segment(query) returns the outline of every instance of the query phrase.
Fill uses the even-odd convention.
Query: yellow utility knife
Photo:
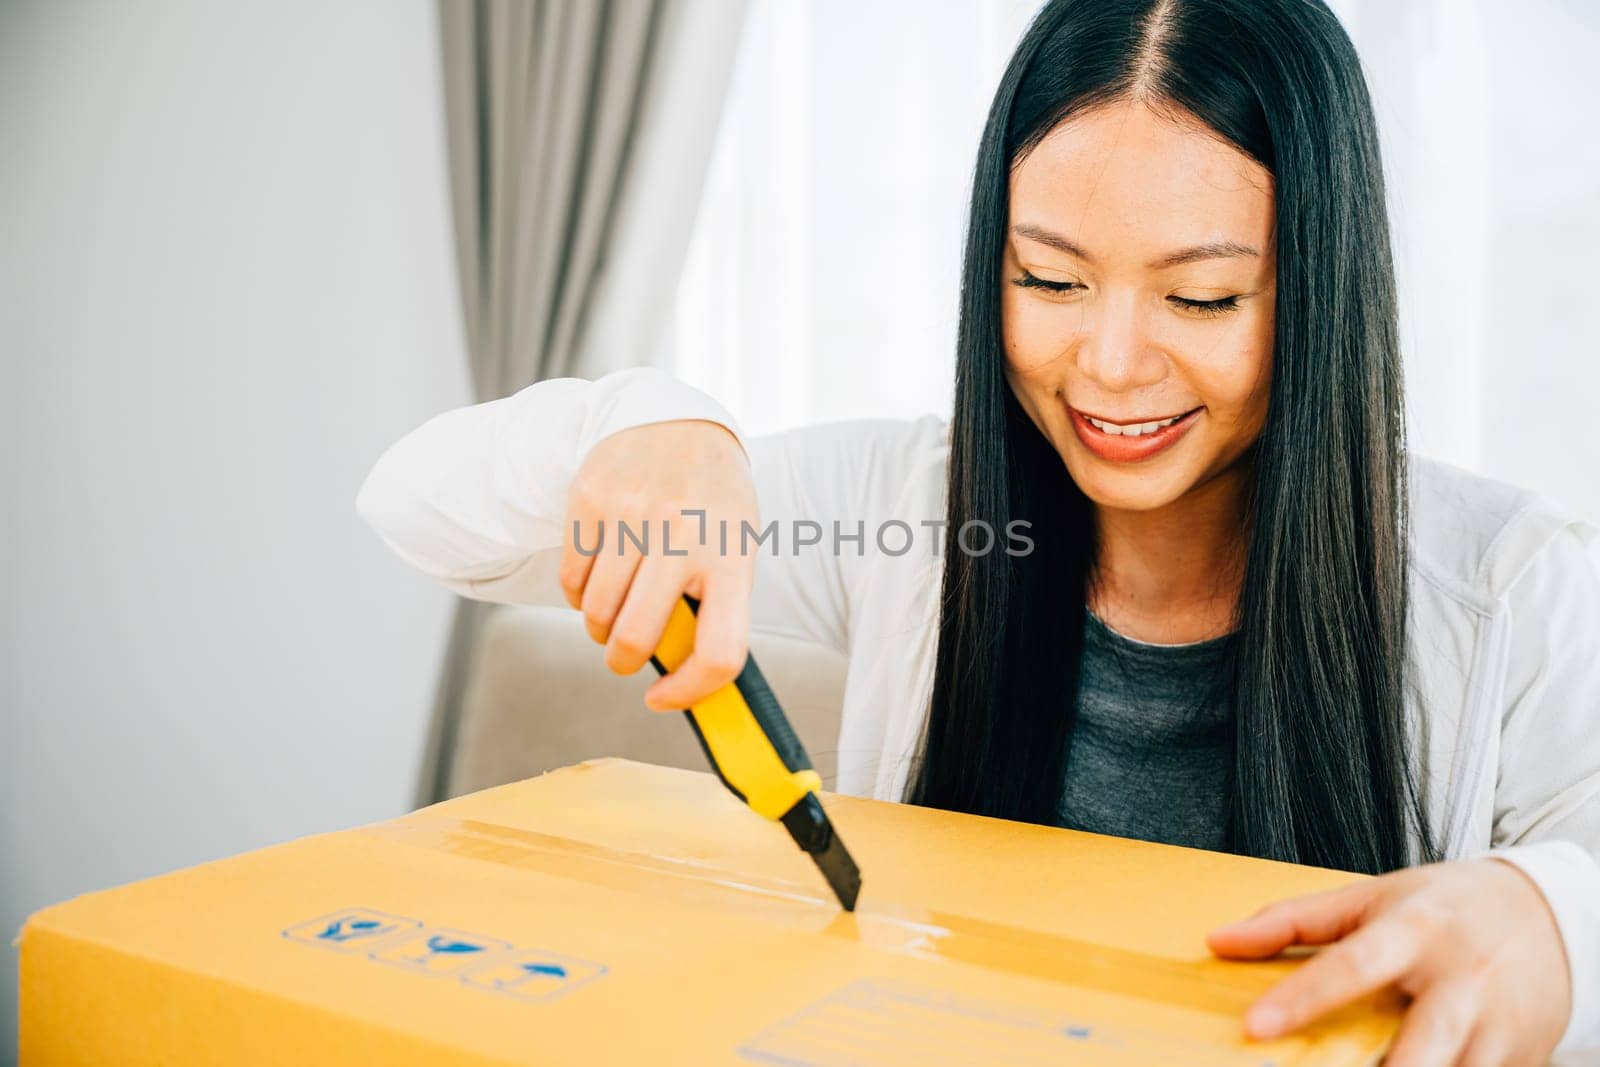
[[[844,909],[853,912],[861,884],[860,871],[840,839],[819,800],[820,779],[752,656],[748,657],[738,678],[684,711],[706,755],[723,784],[758,814],[782,823],[802,850],[812,857]],[[693,650],[697,601],[686,596],[677,603],[651,663],[662,675],[678,668]]]

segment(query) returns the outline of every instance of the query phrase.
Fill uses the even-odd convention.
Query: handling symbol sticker
[[[416,920],[367,909],[349,909],[300,924],[282,931],[283,937],[342,952],[369,952],[380,941],[401,931],[420,929],[421,923]]]
[[[358,955],[417,974],[457,980],[463,985],[530,1002],[550,1002],[607,974],[606,965],[544,949],[518,947],[508,942],[455,929],[430,926],[421,921],[370,909],[352,908],[294,925],[280,932],[284,938],[353,956]]]
[[[371,953],[372,958],[383,962],[424,971],[430,974],[457,974],[479,963],[492,954],[510,950],[513,946],[506,942],[456,930],[430,928]]]
[[[539,1001],[552,999],[603,975],[607,969],[601,964],[540,950],[523,950],[510,957],[462,976],[465,983],[505,993],[521,999]]]

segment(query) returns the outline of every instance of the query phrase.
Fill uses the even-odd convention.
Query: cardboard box
[[[1244,1006],[1297,962],[1229,963],[1209,957],[1204,931],[1278,897],[1335,886],[1353,875],[837,796],[825,803],[865,875],[859,911],[841,913],[809,861],[777,826],[746,810],[709,775],[603,759],[428,808],[392,821],[306,839],[84,897],[38,912],[21,934],[21,1051],[24,1065],[373,1064],[1163,1064],[1295,1067],[1375,1063],[1399,1021],[1393,1000],[1371,1000],[1296,1038],[1266,1044],[1241,1039]]]

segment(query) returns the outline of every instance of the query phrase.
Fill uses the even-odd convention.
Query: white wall
[[[433,5],[427,0],[78,3],[8,2],[0,9],[0,548],[4,651],[0,746],[0,1062],[15,1054],[16,953],[8,943],[29,911],[68,896],[316,831],[378,819],[408,807],[448,611],[447,595],[404,569],[358,521],[351,502],[365,470],[385,445],[432,413],[467,399],[447,213]]]

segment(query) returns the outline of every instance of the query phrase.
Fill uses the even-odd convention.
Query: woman
[[[1596,532],[1530,494],[1405,454],[1392,266],[1373,118],[1355,52],[1331,13],[1308,0],[1053,0],[1023,38],[997,93],[980,148],[966,251],[954,419],[840,424],[747,441],[713,400],[655,371],[540,383],[511,398],[441,415],[390,449],[363,487],[359,508],[400,555],[469,596],[508,602],[541,600],[559,583],[618,672],[641,668],[682,592],[703,600],[695,654],[647,692],[652,709],[682,708],[735,676],[751,622],[835,646],[851,656],[839,750],[841,791],[1381,874],[1349,889],[1280,903],[1209,938],[1217,954],[1257,959],[1298,943],[1330,946],[1255,1004],[1244,1022],[1252,1037],[1281,1035],[1359,995],[1391,984],[1412,998],[1390,1065],[1526,1063],[1600,1044],[1600,656]],[[657,528],[654,553],[603,530]]]

